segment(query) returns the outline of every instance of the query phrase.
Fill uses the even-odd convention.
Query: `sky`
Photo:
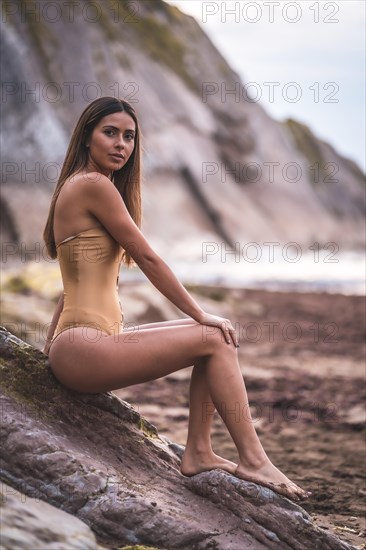
[[[188,14],[194,16],[204,31],[244,83],[251,83],[249,90],[256,94],[259,102],[272,117],[278,120],[293,118],[309,126],[318,137],[332,144],[338,153],[357,162],[362,170],[366,172],[365,143],[365,1],[361,0],[339,0],[335,2],[307,0],[292,2],[286,0],[236,1],[166,0]]]

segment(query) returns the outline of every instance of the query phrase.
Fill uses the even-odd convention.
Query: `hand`
[[[232,325],[231,321],[225,318],[204,312],[203,313],[198,321],[201,324],[211,326],[215,326],[219,327],[222,331],[226,341],[230,344],[232,341],[235,347],[239,347],[238,339],[236,331]]]

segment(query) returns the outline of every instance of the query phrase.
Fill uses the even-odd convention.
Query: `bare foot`
[[[238,465],[217,455],[212,451],[205,453],[196,454],[188,453],[186,451],[182,459],[180,469],[181,473],[186,476],[192,476],[201,472],[219,468],[228,472],[234,474]]]
[[[311,493],[302,489],[283,474],[279,469],[274,466],[268,458],[257,468],[246,466],[241,463],[240,462],[234,474],[237,477],[267,487],[284,496],[295,501],[298,501],[306,499],[310,497]]]

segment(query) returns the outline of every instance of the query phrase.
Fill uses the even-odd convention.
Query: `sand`
[[[255,290],[219,289],[192,287],[191,291],[201,304],[211,303],[210,312],[228,316],[240,332],[239,360],[247,387],[252,415],[259,436],[266,451],[272,462],[294,481],[313,493],[313,497],[302,505],[320,527],[330,530],[341,539],[364,549],[365,540],[365,297],[336,294],[288,293]],[[116,394],[128,401],[157,426],[159,432],[182,444],[186,443],[189,397],[189,381],[192,368],[188,367],[164,378],[119,390]],[[238,459],[236,449],[224,424],[216,411],[212,435],[212,444],[215,452],[234,461]]]

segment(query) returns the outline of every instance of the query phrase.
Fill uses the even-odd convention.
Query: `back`
[[[90,213],[86,207],[86,195],[88,192],[88,181],[86,177],[79,174],[75,174],[66,180],[60,192],[55,205],[54,222],[53,227],[55,240],[56,244],[61,242],[71,235],[75,235],[87,229],[101,225],[98,219]]]

